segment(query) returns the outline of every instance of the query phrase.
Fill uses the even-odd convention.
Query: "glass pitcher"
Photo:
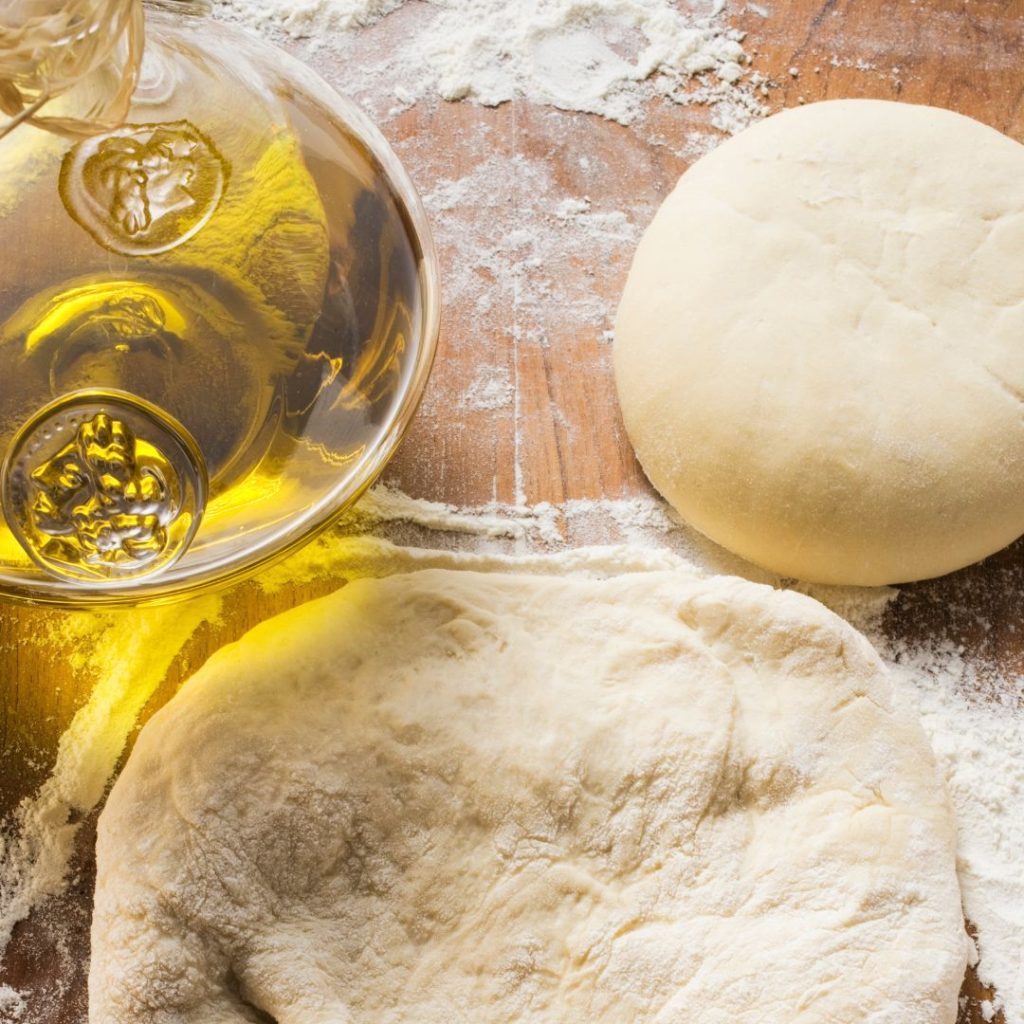
[[[422,208],[398,160],[374,126],[315,75],[279,50],[209,18],[205,4],[180,0],[9,0],[0,18],[0,235],[0,486],[4,522],[0,532],[0,593],[54,602],[133,601],[190,590],[252,569],[310,537],[374,480],[399,441],[418,403],[432,360],[438,323],[436,266]]]

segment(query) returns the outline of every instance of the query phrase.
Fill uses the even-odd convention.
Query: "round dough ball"
[[[893,704],[884,669],[866,640],[811,599],[726,577],[706,582],[682,573],[639,573],[604,581],[431,571],[349,584],[336,594],[271,621],[216,655],[144,729],[100,819],[89,1011],[93,1024],[221,1024],[271,1019],[283,1024],[829,1024],[953,1024],[967,955],[950,810],[927,742],[915,718]]]
[[[649,479],[690,524],[726,548],[781,574],[824,583],[877,585],[942,575],[995,552],[1024,532],[1024,146],[979,123],[945,110],[879,101],[847,100],[812,104],[775,115],[724,144],[689,169],[659,211],[639,246],[617,318],[615,370],[626,427]]]

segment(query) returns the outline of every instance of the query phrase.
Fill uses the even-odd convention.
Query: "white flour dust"
[[[472,432],[465,441],[485,449],[501,431],[514,434],[515,501],[525,502],[521,453],[526,417],[518,375],[523,355],[519,349],[531,346],[557,352],[566,365],[579,365],[585,374],[610,377],[610,347],[602,342],[610,336],[616,300],[643,225],[654,214],[654,197],[638,197],[626,212],[596,192],[566,196],[566,180],[545,160],[518,154],[479,154],[474,145],[467,145],[459,178],[440,177],[424,194],[441,260],[443,303],[450,321],[443,342],[455,358],[448,389],[428,388],[420,413],[424,422],[436,422],[440,432],[452,417],[450,391],[458,393],[458,413]],[[571,447],[590,427],[564,418],[553,395],[547,405]],[[579,155],[577,171],[584,183],[601,175],[597,155]],[[464,380],[456,376],[459,364],[468,368]],[[553,111],[549,116],[560,121],[568,116]]]
[[[348,68],[343,88],[361,98],[363,93],[381,94],[385,82],[391,105],[389,110],[374,109],[378,116],[393,114],[429,97],[494,106],[519,98],[565,110],[595,114],[627,125],[640,118],[645,100],[656,94],[679,103],[703,103],[715,106],[721,127],[734,131],[760,114],[759,78],[748,73],[749,58],[742,45],[743,33],[729,27],[723,16],[724,0],[700,0],[680,7],[668,0],[435,0],[428,0],[427,11],[420,4],[415,27],[399,42],[375,49],[372,31],[359,41],[359,55]],[[373,25],[407,4],[394,0],[217,0],[218,15],[266,31],[278,31],[298,40],[310,40],[313,47],[352,57],[353,30]],[[705,83],[705,92],[696,97],[687,87],[695,76]]]
[[[460,400],[460,404],[463,409],[477,411],[491,411],[511,407],[514,399],[514,388],[512,375],[508,368],[499,366],[479,366],[465,393]]]
[[[0,1020],[14,1022],[22,1020],[27,1010],[27,1005],[24,998],[25,994],[6,985],[0,985]]]
[[[312,0],[215,0],[219,13],[261,31],[279,29],[295,38],[306,38],[326,32],[345,32],[371,25],[402,5],[406,0]]]
[[[641,234],[641,227],[655,211],[639,203],[629,213],[600,207],[597,201],[585,196],[566,198],[547,163],[517,155],[488,157],[471,166],[459,179],[442,179],[422,197],[436,227],[438,248],[443,252],[445,299],[450,306],[473,311],[475,327],[485,326],[495,333],[512,332],[516,341],[548,343],[551,332],[561,326],[576,332],[586,327],[609,328],[615,299],[608,291],[609,282],[624,273]],[[601,269],[601,274],[581,274],[573,270],[582,262]]]
[[[967,916],[978,929],[979,978],[995,989],[1008,1024],[1024,1023],[1024,869],[1021,859],[1024,848],[1024,680],[997,674],[979,681],[978,672],[962,649],[945,642],[918,647],[889,643],[881,647],[897,681],[911,688],[940,765],[944,768],[957,816],[958,836],[958,872]]]

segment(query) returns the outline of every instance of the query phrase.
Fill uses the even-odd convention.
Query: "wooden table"
[[[627,497],[650,492],[619,421],[608,357],[607,320],[581,319],[560,301],[560,292],[583,288],[613,310],[634,246],[625,240],[594,265],[578,252],[560,260],[549,304],[523,309],[515,280],[499,280],[480,267],[480,285],[493,301],[483,317],[472,294],[448,292],[437,365],[418,420],[386,479],[412,495],[466,505]],[[744,31],[754,67],[774,83],[764,100],[771,109],[824,98],[877,97],[950,107],[1024,140],[1024,0],[761,0],[757,5],[732,4],[731,24]],[[431,193],[440,181],[462,179],[486,158],[522,159],[547,169],[555,193],[589,197],[594,212],[624,211],[631,222],[642,227],[689,160],[681,143],[691,131],[708,132],[709,114],[705,108],[652,103],[641,131],[587,115],[561,113],[517,101],[491,110],[466,104],[418,104],[384,126],[422,192]],[[37,790],[51,770],[59,738],[90,692],[94,678],[53,636],[63,621],[58,613],[4,605],[0,610],[0,813]],[[1024,545],[1019,543],[984,564],[944,579],[905,588],[889,613],[888,628],[900,636],[938,636],[964,643],[969,654],[1020,671]],[[85,1021],[94,814],[79,833],[74,882],[55,908],[20,925],[0,970],[0,982],[34,992],[22,1024],[68,1024]],[[226,594],[220,619],[197,628],[141,715],[146,719],[213,650],[270,615],[338,585],[335,579],[268,592],[249,582]],[[452,282],[466,272],[465,232],[484,224],[496,243],[537,210],[531,183],[510,173],[500,194],[475,194],[435,218],[443,274]],[[507,401],[466,403],[463,399],[484,364],[512,384]],[[389,33],[408,33],[427,10],[413,5],[372,29],[385,43]],[[318,69],[344,89],[344,70],[323,57]],[[973,997],[961,1020],[982,1021]],[[972,997],[985,995],[970,978],[964,990]]]

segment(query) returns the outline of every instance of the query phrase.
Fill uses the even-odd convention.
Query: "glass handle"
[[[144,43],[144,18],[141,0],[10,0],[0,8],[0,110],[8,119],[0,122],[0,139],[23,122],[70,137],[83,137],[119,126],[127,114],[138,77]]]

